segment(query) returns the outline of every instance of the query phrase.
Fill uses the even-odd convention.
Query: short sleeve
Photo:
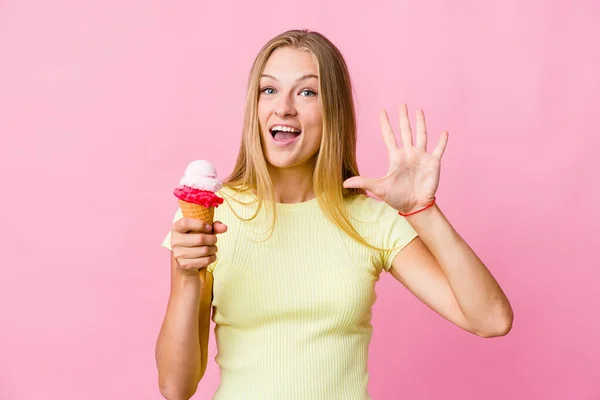
[[[172,250],[171,245],[171,231],[169,230],[161,245],[166,248],[170,250]],[[176,223],[175,222],[183,217],[181,209],[178,208],[173,219],[172,223]]]
[[[398,214],[396,210],[386,205],[387,210],[383,213],[387,215],[380,232],[382,242],[381,246],[384,250],[381,255],[382,266],[385,271],[389,271],[392,265],[393,260],[400,252],[407,245],[418,236],[417,232],[415,230],[406,219]]]
[[[381,200],[371,197],[363,195],[358,195],[351,200],[349,209],[353,220],[353,224],[359,234],[370,244],[376,248],[371,250],[371,259],[375,267],[387,271],[391,268],[392,263],[397,254],[418,235],[412,225],[393,208]]]
[[[418,236],[411,224],[392,207],[380,200],[372,198],[367,198],[362,204],[366,209],[363,208],[364,213],[370,216],[366,219],[371,221],[369,231],[371,231],[375,240],[373,244],[381,250],[377,251],[376,258],[380,267],[387,271],[392,267],[392,263],[400,251],[415,238]]]

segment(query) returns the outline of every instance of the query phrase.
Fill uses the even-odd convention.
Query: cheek
[[[266,126],[266,121],[260,118],[260,115],[259,118],[258,125],[259,131],[259,135],[264,138],[268,136],[267,135],[268,132],[265,126]],[[270,133],[269,134],[270,136]]]
[[[317,132],[322,131],[322,126],[323,124],[322,119],[322,115],[320,109],[321,108],[314,107],[306,114],[308,118],[307,118],[309,122],[311,129],[312,130]]]
[[[315,123],[314,127],[311,129],[311,133],[309,141],[309,146],[312,150],[316,150],[320,147],[322,139],[323,134],[321,125]]]
[[[257,107],[257,113],[259,121],[260,122],[261,126],[265,125],[268,117],[268,110],[265,103],[260,101],[259,100]]]
[[[319,141],[319,143],[321,139],[323,134],[323,124],[322,120],[319,115],[318,117],[314,119],[313,124],[313,128],[315,139]]]

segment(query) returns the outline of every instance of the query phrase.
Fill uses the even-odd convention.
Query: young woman
[[[256,57],[249,79],[244,131],[236,166],[219,193],[227,201],[216,210],[213,226],[175,214],[173,226],[162,245],[171,249],[171,292],[156,351],[161,393],[169,399],[187,399],[194,394],[206,368],[211,309],[215,330],[221,379],[214,399],[367,399],[367,353],[372,331],[371,308],[375,299],[375,283],[385,270],[438,314],[465,330],[483,337],[503,336],[512,328],[512,309],[500,286],[470,247],[453,228],[434,200],[440,177],[440,162],[449,136],[444,132],[432,153],[427,151],[427,135],[423,112],[417,111],[414,140],[406,107],[400,108],[400,147],[384,110],[380,114],[381,128],[389,159],[389,173],[380,179],[360,178],[356,161],[356,125],[351,85],[345,61],[337,48],[318,32],[288,31],[270,40]],[[380,199],[366,197],[367,190]]]

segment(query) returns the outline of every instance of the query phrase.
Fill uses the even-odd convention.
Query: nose
[[[279,97],[278,102],[275,109],[275,114],[280,117],[293,116],[296,111],[294,107],[293,100],[288,96],[284,95]]]

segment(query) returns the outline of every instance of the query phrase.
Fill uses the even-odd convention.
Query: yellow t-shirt
[[[250,192],[236,192],[225,187],[218,193],[227,200],[215,210],[215,219],[228,225],[228,232],[219,236],[217,261],[208,266],[214,277],[213,296],[213,315],[218,352],[215,359],[220,369],[221,381],[213,399],[224,400],[255,399],[365,400],[370,398],[367,389],[368,374],[367,367],[368,348],[372,333],[371,309],[376,297],[375,284],[382,270],[388,270],[395,255],[418,235],[411,225],[387,204],[366,196],[359,196],[347,201],[349,214],[357,231],[372,245],[392,251],[377,251],[361,245],[330,222],[320,208],[316,199],[297,204],[277,204],[275,229],[267,240],[271,221],[268,202],[264,205],[257,217],[249,222],[241,220],[253,216],[257,204],[243,205],[256,197]],[[162,245],[170,249],[170,232]],[[181,218],[181,211],[177,210],[174,220]]]

